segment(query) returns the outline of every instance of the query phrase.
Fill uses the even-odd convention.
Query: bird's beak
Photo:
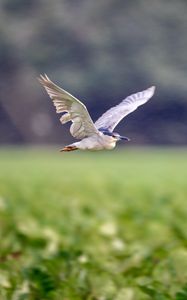
[[[130,141],[130,139],[129,138],[124,136],[120,136],[120,140],[125,140]]]

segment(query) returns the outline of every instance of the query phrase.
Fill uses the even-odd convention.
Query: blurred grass
[[[171,299],[182,300],[187,299],[187,207],[186,203],[187,195],[187,149],[156,149],[140,148],[91,153],[85,152],[66,153],[62,154],[57,151],[46,149],[24,149],[1,149],[0,154],[0,299],[27,299],[31,300],[38,299],[72,300],[70,299],[108,300],[113,299],[118,300]]]

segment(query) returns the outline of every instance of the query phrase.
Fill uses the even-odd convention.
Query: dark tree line
[[[120,125],[120,130],[124,133],[130,135],[136,143],[171,144],[187,144],[187,78],[187,33],[187,4],[185,0],[173,1],[154,1],[144,0],[140,1],[104,0],[99,1],[85,0],[80,1],[66,0],[1,0],[0,5],[0,143],[54,143],[67,142],[70,138],[67,130],[61,128],[50,101],[37,82],[36,77],[41,73],[46,73],[60,85],[84,101],[95,119],[106,109],[117,103],[129,94],[143,89],[153,84],[157,86],[156,94],[152,100],[142,109],[136,112]]]

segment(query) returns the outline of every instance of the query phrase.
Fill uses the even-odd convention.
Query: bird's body
[[[121,120],[127,115],[133,111],[139,106],[145,103],[153,96],[155,88],[154,86],[148,89],[129,96],[123,100],[120,104],[106,111],[94,124],[89,114],[85,105],[73,96],[53,83],[46,75],[44,76],[40,76],[39,80],[46,90],[53,102],[56,108],[56,113],[63,113],[60,119],[61,123],[64,124],[70,121],[72,122],[70,129],[72,136],[76,138],[82,140],[71,144],[63,148],[61,151],[71,151],[79,149],[82,150],[108,150],[112,149],[116,146],[116,142],[120,140],[130,140],[126,137],[121,136],[117,133],[113,132],[114,129]]]
[[[85,150],[90,150],[94,151],[101,150],[109,150],[113,149],[116,145],[117,139],[114,138],[110,136],[105,135],[101,132],[97,133],[99,134],[94,134],[93,136],[84,138],[80,142],[76,142],[66,147],[70,147],[69,148],[69,151],[76,150],[76,149]],[[67,149],[68,152],[68,148]],[[74,148],[75,147],[77,148]]]

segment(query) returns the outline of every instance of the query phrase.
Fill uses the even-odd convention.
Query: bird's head
[[[119,135],[118,133],[112,132],[112,136],[115,140],[116,138],[116,141],[123,140],[129,141],[131,140],[127,137]]]
[[[109,131],[108,129],[100,128],[99,131],[100,131],[105,135],[110,136],[116,141],[123,140],[130,141],[130,139],[128,137],[122,136],[117,133]]]

